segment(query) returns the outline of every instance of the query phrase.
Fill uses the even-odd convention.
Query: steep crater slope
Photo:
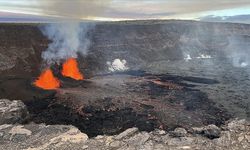
[[[88,37],[91,41],[91,45],[89,49],[89,53],[84,60],[81,57],[81,69],[87,74],[94,75],[100,72],[107,71],[108,68],[106,62],[119,58],[127,60],[128,65],[133,69],[141,69],[154,62],[159,61],[166,61],[183,60],[186,54],[197,57],[201,54],[211,55],[217,58],[225,58],[227,55],[227,51],[237,51],[237,53],[248,51],[248,47],[250,42],[250,26],[242,24],[207,23],[187,21],[132,21],[130,22],[115,22],[97,23],[94,28],[89,31]],[[0,66],[1,76],[15,76],[19,74],[23,74],[35,77],[39,72],[42,65],[41,52],[45,50],[50,42],[45,36],[43,36],[39,29],[40,26],[45,26],[42,24],[0,24],[0,40],[1,44],[0,49]]]

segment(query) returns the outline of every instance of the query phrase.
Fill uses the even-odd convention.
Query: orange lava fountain
[[[52,70],[48,68],[49,69],[47,69],[41,73],[41,74],[38,79],[34,82],[34,85],[43,89],[49,90],[56,89],[60,87],[60,81],[55,77],[54,76]]]
[[[62,75],[64,76],[72,78],[76,80],[83,80],[84,78],[84,77],[80,72],[78,68],[78,64],[75,58],[70,58],[63,64]]]

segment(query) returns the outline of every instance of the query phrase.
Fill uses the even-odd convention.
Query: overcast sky
[[[117,20],[140,19],[196,19],[211,15],[216,16],[229,16],[246,15],[250,15],[250,0],[211,0],[207,1],[197,0],[0,0],[0,18],[3,17],[15,18],[18,17],[36,17],[40,16],[45,17],[54,17],[65,18],[84,19],[107,20]]]

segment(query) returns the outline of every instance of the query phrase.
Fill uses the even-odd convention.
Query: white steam
[[[199,56],[195,58],[200,59],[208,59],[212,58],[210,55],[202,54]]]
[[[127,61],[126,63],[126,60],[122,59],[124,60],[116,59],[112,62],[112,63],[108,61],[107,64],[109,68],[109,71],[113,72],[118,71],[124,71],[129,69],[126,65]]]
[[[192,59],[191,57],[190,54],[186,54],[184,58],[185,61],[193,60]]]
[[[250,56],[249,52],[250,50],[249,46],[249,42],[247,42],[244,38],[238,37],[229,37],[228,39],[230,43],[227,48],[227,51],[225,52],[228,58],[231,60],[234,67],[247,67],[250,62]]]
[[[72,57],[76,58],[80,54],[84,55],[86,54],[90,44],[90,42],[87,36],[89,29],[93,27],[93,24],[87,23],[86,22],[82,23],[82,18],[87,18],[91,19],[91,17],[97,16],[101,14],[106,10],[106,6],[112,1],[110,0],[91,0],[87,1],[83,0],[44,0],[39,2],[42,9],[43,13],[49,16],[59,17],[54,20],[61,23],[50,24],[46,26],[41,28],[43,34],[48,37],[51,41],[46,51],[42,52],[42,57],[48,64],[52,64],[56,62],[60,62],[62,60]]]
[[[42,28],[41,29],[43,34],[47,36],[49,38],[48,39],[52,41],[49,45],[47,49],[47,50],[42,53],[42,57],[48,64],[52,64],[56,62],[60,62],[62,60],[73,57],[73,58],[77,58],[77,55],[80,54],[85,55],[87,52],[90,42],[88,38],[87,37],[87,33],[91,27],[90,24],[81,24],[77,22],[65,22],[63,23],[58,23],[50,24]]]
[[[223,24],[219,25],[214,25],[207,29],[205,25],[197,24],[194,28],[190,28],[190,30],[186,30],[180,37],[180,45],[179,47],[183,55],[183,58],[186,62],[197,59],[207,61],[202,63],[207,66],[207,63],[216,63],[215,58],[222,59],[221,62],[225,62],[230,63],[233,67],[240,68],[248,67],[250,64],[250,46],[247,36],[242,36],[241,33],[237,34],[229,30],[224,33]]]

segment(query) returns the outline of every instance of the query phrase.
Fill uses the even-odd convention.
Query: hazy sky
[[[207,1],[197,0],[0,0],[0,17],[31,17],[31,15],[42,16],[82,19],[110,20],[135,19],[196,19],[205,16],[213,15],[218,16],[250,15],[250,0],[211,0]]]

